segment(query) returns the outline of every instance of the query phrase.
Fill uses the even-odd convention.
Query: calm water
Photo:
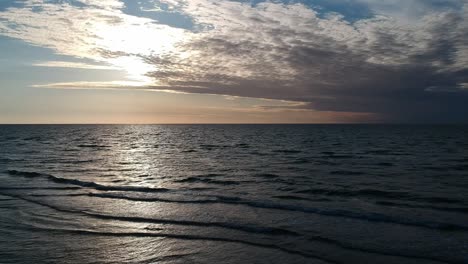
[[[468,126],[412,126],[238,125],[201,126],[0,126],[0,263],[322,263],[468,263]]]

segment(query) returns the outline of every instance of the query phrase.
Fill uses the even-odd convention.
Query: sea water
[[[343,125],[69,125],[65,126],[0,126],[0,263],[302,263],[468,263],[468,126]]]

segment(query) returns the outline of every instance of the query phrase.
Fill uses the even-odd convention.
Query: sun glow
[[[126,71],[127,75],[127,79],[139,82],[142,84],[140,85],[150,84],[152,81],[146,74],[151,71],[154,70],[154,66],[148,64],[144,62],[140,58],[133,56],[125,56],[123,57],[113,58],[108,60],[109,63],[122,70]]]
[[[110,23],[101,23],[93,26],[93,30],[96,37],[96,46],[107,52],[104,56],[105,62],[127,72],[127,78],[130,80],[139,81],[144,85],[148,84],[153,81],[146,75],[148,72],[157,70],[157,65],[146,63],[141,57],[154,56],[160,56],[168,53],[175,52],[177,44],[181,42],[186,38],[187,32],[181,29],[178,29],[163,25],[155,24],[150,20],[142,18],[129,17],[124,15],[118,23],[108,24]]]

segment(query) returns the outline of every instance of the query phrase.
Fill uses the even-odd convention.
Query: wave
[[[120,199],[143,202],[164,202],[171,203],[194,204],[226,204],[247,206],[257,208],[279,210],[306,213],[321,215],[321,216],[338,217],[352,219],[363,221],[396,224],[415,227],[445,231],[454,231],[459,230],[464,231],[468,231],[468,226],[463,226],[449,223],[411,220],[412,219],[402,219],[378,213],[360,213],[352,211],[339,209],[332,210],[328,209],[323,209],[271,203],[268,202],[244,200],[240,198],[236,197],[213,196],[213,199],[183,200],[168,199],[159,197],[133,197],[124,195],[104,193],[90,193],[86,195],[97,197],[113,199]]]
[[[180,151],[183,153],[193,153],[197,152],[197,151],[193,149],[188,149],[190,150],[186,150]]]
[[[352,244],[344,243],[340,241],[333,239],[328,238],[321,236],[315,235],[308,237],[308,241],[315,242],[316,241],[329,244],[348,250],[371,254],[376,254],[384,256],[395,257],[405,258],[410,259],[424,260],[433,262],[446,263],[458,263],[462,264],[464,262],[455,262],[451,261],[449,262],[445,259],[440,258],[436,257],[423,256],[410,254],[394,252],[390,252],[386,251],[373,249],[358,247]],[[403,263],[405,262],[400,262]]]
[[[364,154],[381,155],[391,155],[392,153],[392,151],[387,149],[377,149],[375,150],[369,150],[364,152]]]
[[[208,191],[217,190],[217,188],[207,187],[192,187],[188,188],[181,188],[181,190],[196,191]]]
[[[357,171],[340,170],[336,171],[329,172],[331,173],[329,174],[336,175],[347,175],[351,176],[356,175],[361,175],[365,174],[365,173]]]
[[[364,221],[395,224],[447,231],[462,230],[467,231],[468,227],[455,224],[438,222],[427,222],[408,219],[403,219],[382,214],[369,212],[367,213],[360,213],[348,210],[336,209],[324,209],[309,207],[305,207],[294,205],[279,204],[270,202],[245,200],[238,197],[214,196],[210,196],[212,199],[183,200],[179,200],[156,197],[135,197],[112,193],[88,193],[87,196],[114,199],[121,199],[133,201],[196,204],[227,204],[247,206],[255,208],[259,208],[307,213],[333,217],[339,217]],[[26,177],[44,177],[54,182],[93,188],[97,190],[110,191],[143,192],[166,192],[170,189],[124,186],[107,186],[98,184],[93,182],[89,182],[60,178],[50,175],[33,172],[22,172],[14,170],[9,170],[8,173],[12,175],[18,175]],[[398,192],[387,192],[375,190],[364,190],[357,191],[359,195],[367,194],[370,195],[402,195]],[[443,198],[443,201],[451,200]],[[343,191],[345,193],[350,191]]]
[[[0,193],[0,195],[16,198],[22,200],[58,211],[66,213],[80,214],[85,216],[92,217],[97,219],[141,223],[164,224],[188,226],[205,227],[214,227],[228,229],[250,233],[254,233],[272,235],[277,235],[300,236],[296,232],[280,228],[268,227],[263,227],[250,225],[221,222],[203,222],[187,220],[181,220],[161,219],[140,217],[117,216],[113,215],[99,214],[91,212],[71,209],[67,209],[39,201],[27,198],[23,196],[5,193]],[[83,196],[83,194],[72,194],[70,195],[63,195],[66,196]],[[41,195],[29,195],[36,197]]]
[[[242,148],[247,149],[245,148],[250,148],[250,145],[245,143],[239,143],[237,144],[233,147],[238,148]]]
[[[302,152],[298,150],[295,150],[283,149],[281,150],[274,150],[271,152],[277,153],[292,154],[297,154]]]
[[[374,164],[381,167],[390,167],[395,166],[395,164],[390,162],[382,162]]]
[[[206,183],[210,184],[229,185],[238,185],[242,182],[237,181],[221,180],[216,180],[204,178],[194,177],[191,177],[187,178],[179,180],[175,180],[174,182],[183,183]]]
[[[438,166],[425,166],[424,169],[433,171],[442,172],[446,172],[451,170],[458,171],[466,171],[468,168],[468,164],[458,164],[460,165],[456,165]]]
[[[463,171],[464,171],[468,170],[468,164],[464,164],[460,165],[455,165],[451,167],[452,170]]]
[[[78,187],[0,187],[0,190],[79,190],[82,188]]]
[[[80,149],[74,148],[64,148],[66,149],[62,149],[61,151],[66,152],[76,152],[80,151]]]
[[[232,147],[229,145],[222,145],[206,144],[202,144],[198,147],[203,150],[209,150],[207,151],[218,149],[224,149]]]
[[[306,164],[311,163],[311,160],[307,158],[299,158],[294,160],[293,160],[289,162],[286,163],[289,164],[297,164],[295,165]]]
[[[228,185],[238,185],[242,183],[250,183],[254,181],[242,180],[243,181],[223,180],[213,179],[213,178],[226,176],[225,174],[209,173],[208,174],[204,174],[196,176],[193,176],[176,180],[173,180],[173,182],[180,183],[205,183],[209,184]]]
[[[351,155],[331,155],[333,156],[329,156],[326,158],[341,159],[350,159],[359,158],[359,156]]]
[[[324,155],[320,157],[322,158],[326,158],[339,159],[350,159],[358,157],[359,156],[343,154],[338,154],[334,152],[328,151],[326,151],[321,153]]]
[[[407,195],[407,193],[400,192],[384,191],[371,189],[351,190],[347,190],[343,189],[339,190],[321,189],[308,189],[304,190],[297,191],[294,193],[305,194],[314,194],[334,196],[372,196],[388,198],[398,198],[403,197]]]
[[[164,263],[169,261],[178,260],[178,261],[183,260],[184,257],[193,256],[198,254],[195,253],[189,253],[185,254],[173,254],[160,256],[152,257],[147,258],[139,262],[142,263]]]
[[[102,185],[94,182],[82,181],[74,179],[68,179],[57,177],[52,175],[39,173],[35,172],[28,172],[13,170],[7,170],[6,172],[11,175],[24,177],[29,178],[44,178],[50,181],[61,184],[67,184],[96,189],[96,190],[109,191],[118,191],[141,192],[166,192],[170,189],[162,188],[155,188],[132,186],[114,186]]]
[[[61,162],[63,163],[76,164],[87,163],[91,163],[99,161],[98,159],[89,159],[87,160],[65,160]]]
[[[211,227],[217,227],[242,231],[253,233],[258,233],[272,235],[276,235],[303,236],[295,232],[278,228],[261,227],[235,224],[231,223],[209,222],[201,222],[177,220],[158,219],[138,217],[131,217],[108,215],[92,213],[85,211],[81,211],[70,209],[65,209],[42,202],[30,199],[20,195],[4,194],[0,194],[5,196],[23,200],[35,204],[40,205],[58,211],[67,213],[80,214],[89,217],[106,220],[146,223],[166,224],[192,226]],[[159,237],[176,238],[183,239],[204,240],[226,242],[236,242],[252,246],[257,246],[266,247],[292,254],[296,254],[307,257],[317,258],[317,255],[312,255],[308,253],[292,250],[274,245],[272,248],[271,245],[227,238],[211,238],[194,235],[180,235],[142,232],[135,232],[119,233],[82,230],[54,229],[45,229],[51,231],[70,232],[80,234],[111,236]],[[343,249],[373,254],[377,254],[385,256],[427,260],[444,263],[449,263],[444,260],[436,258],[430,257],[384,251],[359,247],[333,239],[317,235],[305,235],[308,241],[325,243],[337,246]],[[153,230],[161,231],[161,228],[154,229],[150,228],[145,228],[148,230]],[[327,262],[338,263],[334,260],[326,259]],[[36,229],[44,230],[44,228],[33,227]]]
[[[317,259],[329,263],[341,264],[340,263],[327,257],[317,255],[310,252],[304,252],[297,250],[287,248],[274,244],[267,244],[238,239],[228,238],[212,237],[196,235],[176,234],[144,232],[108,232],[77,229],[54,229],[35,227],[31,227],[29,228],[35,231],[44,231],[50,233],[55,233],[62,234],[64,233],[82,235],[102,236],[115,237],[154,237],[187,240],[221,242],[241,244],[245,245],[281,251],[288,254],[301,256],[302,257],[312,259]]]
[[[202,144],[198,147],[203,150],[224,149],[232,148],[236,149],[238,148],[241,149],[247,149],[251,147],[249,144],[242,143],[239,143],[234,145],[219,144],[221,145],[211,144]]]
[[[6,136],[0,139],[3,141],[3,140],[8,141],[15,141],[21,138],[17,136]]]
[[[375,203],[379,205],[390,206],[399,207],[410,208],[429,209],[433,210],[442,211],[452,212],[463,213],[468,214],[468,207],[448,207],[444,206],[426,205],[414,205],[410,204],[393,202],[385,201],[378,201]]]
[[[277,178],[281,177],[275,174],[267,173],[260,173],[253,175],[256,177],[267,178],[269,179],[273,178]]]
[[[203,174],[195,176],[191,176],[194,177],[219,177],[226,176],[226,174],[218,173],[206,173],[208,174]]]
[[[406,192],[394,191],[387,191],[372,189],[346,190],[348,189],[331,190],[329,189],[307,189],[305,190],[296,191],[295,193],[302,194],[327,195],[326,196],[352,197],[367,197],[382,198],[414,201],[418,201],[432,203],[444,203],[461,204],[465,203],[461,200],[443,197],[430,197],[420,196],[412,194]]]
[[[316,201],[313,199],[311,199],[303,197],[288,195],[280,195],[276,196],[273,196],[273,198],[283,199],[288,200],[295,200],[312,201]]]
[[[179,180],[175,180],[174,182],[187,183],[198,183],[196,182],[213,184],[226,185],[238,185],[242,183],[252,182],[250,181],[239,181],[221,180],[217,180],[202,178],[194,177],[191,177],[187,178]]]
[[[87,194],[81,193],[70,193],[66,194],[28,194],[28,196],[33,197],[80,197],[87,196]]]
[[[77,147],[82,148],[87,148],[100,149],[104,149],[109,148],[111,147],[106,145],[90,144],[80,144],[78,145],[77,146]]]
[[[219,222],[201,222],[185,220],[177,220],[159,219],[139,217],[132,217],[118,216],[98,214],[84,212],[85,215],[94,217],[100,219],[106,220],[121,221],[143,223],[165,224],[176,225],[190,226],[203,227],[215,227],[234,230],[239,231],[243,231],[249,233],[254,233],[272,235],[278,235],[282,236],[286,235],[291,236],[299,236],[299,234],[293,231],[288,230],[279,228],[252,226],[231,223]]]
[[[215,237],[195,235],[164,233],[142,232],[109,232],[78,229],[55,229],[31,226],[27,228],[33,231],[44,231],[50,233],[64,233],[82,235],[116,237],[155,237],[175,239],[186,240],[197,240],[215,242],[235,243],[250,246],[276,250],[289,254],[303,256],[301,257],[318,259],[327,263],[334,263],[338,264],[343,263],[320,254],[314,254],[310,252],[305,252],[287,248],[274,244],[261,243],[238,239]],[[359,248],[353,246],[349,246],[339,243],[334,245],[346,249],[365,253],[376,254],[385,256],[424,260],[441,263],[465,263],[463,262],[450,260],[452,261],[449,262],[443,259],[428,257],[405,254],[399,254],[383,252],[376,250],[371,250]],[[313,242],[318,241],[326,243],[329,243],[334,240],[319,237],[315,237],[308,240]]]
[[[23,141],[42,141],[43,139],[43,138],[39,136],[36,136],[32,137],[28,137],[23,139]]]

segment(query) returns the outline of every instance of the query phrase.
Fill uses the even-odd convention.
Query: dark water
[[[468,263],[468,126],[396,126],[296,125],[207,126],[0,126],[0,263]]]

